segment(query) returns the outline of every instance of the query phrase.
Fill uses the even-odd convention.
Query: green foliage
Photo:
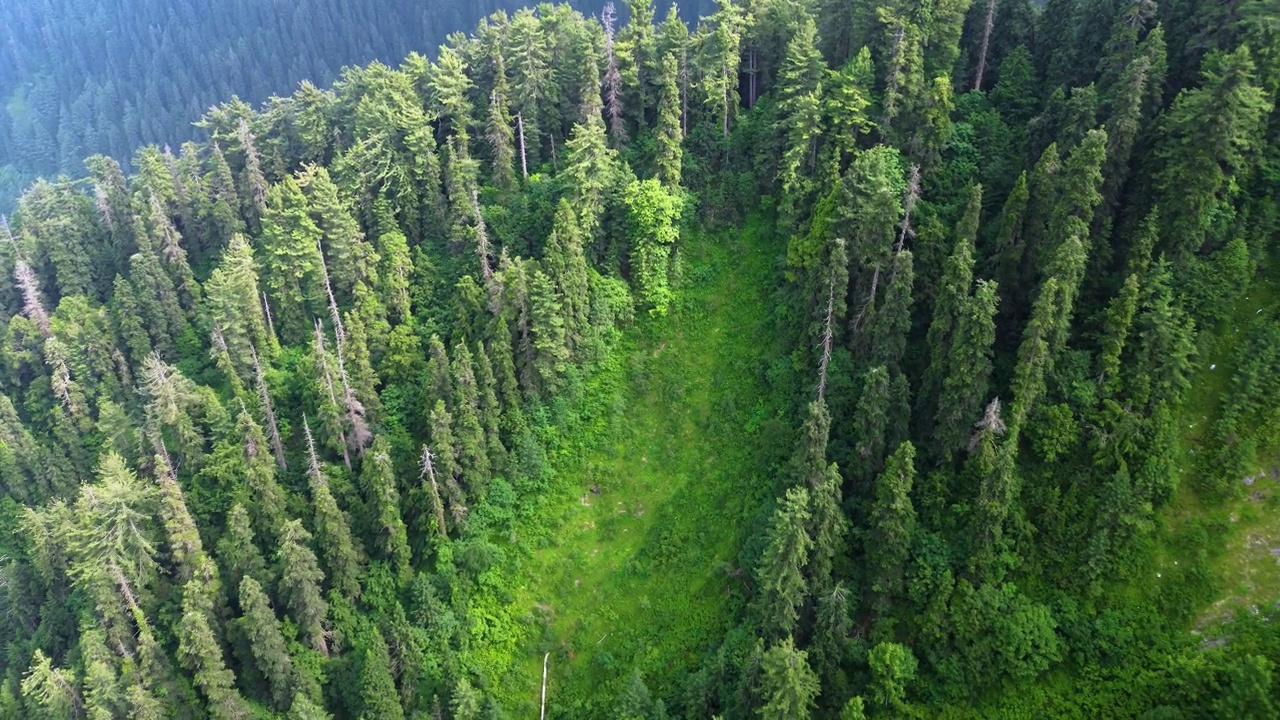
[[[681,197],[664,188],[656,179],[634,182],[626,188],[625,196],[630,227],[632,271],[637,297],[650,314],[660,316],[666,314],[672,298],[669,275],[669,266],[674,244],[679,238],[679,225],[683,205]]]

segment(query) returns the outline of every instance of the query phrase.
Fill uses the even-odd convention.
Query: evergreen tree
[[[485,137],[489,144],[494,182],[499,187],[509,191],[515,186],[514,167],[515,148],[514,125],[510,110],[510,92],[505,63],[501,48],[495,48],[493,56],[493,67],[494,83],[490,95]]]
[[[255,542],[249,514],[242,504],[236,503],[228,514],[224,535],[218,541],[215,552],[221,564],[222,573],[229,588],[239,588],[241,581],[246,577],[251,577],[260,585],[267,585],[269,580],[265,561],[261,552]]]
[[[656,176],[671,192],[676,192],[681,186],[683,155],[682,144],[684,135],[681,120],[680,66],[675,54],[667,54],[662,59],[658,102],[656,134],[657,143]]]
[[[1265,93],[1256,83],[1254,63],[1248,46],[1241,46],[1232,53],[1207,55],[1202,66],[1200,88],[1181,91],[1166,115],[1164,125],[1165,141],[1158,152],[1164,166],[1155,180],[1161,196],[1163,226],[1160,236],[1175,255],[1187,255],[1199,251],[1206,241],[1222,239],[1224,228],[1212,228],[1213,221],[1229,207],[1260,143],[1264,117],[1270,106]]]
[[[946,373],[943,378],[934,428],[935,443],[941,453],[947,455],[960,449],[968,442],[973,425],[989,395],[993,348],[996,336],[996,314],[998,305],[997,286],[995,282],[979,281],[973,293],[965,302],[957,323],[945,363]]]
[[[321,267],[323,260],[320,252],[322,232],[311,217],[310,207],[297,182],[290,176],[266,191],[262,221],[263,245],[266,252],[267,286],[276,308],[276,319],[284,337],[293,343],[303,339],[310,326],[309,318],[322,314],[325,306]]]
[[[570,355],[561,298],[553,282],[541,269],[536,268],[532,270],[529,284],[529,301],[531,306],[530,333],[532,340],[532,368],[536,376],[536,387],[547,393],[553,393],[560,387],[560,379],[566,368]]]
[[[374,718],[403,719],[404,715],[391,671],[391,662],[386,642],[379,632],[367,632],[364,645],[359,654],[358,688],[362,717]]]
[[[699,56],[698,64],[702,72],[701,89],[705,104],[714,109],[719,118],[723,138],[728,137],[735,110],[740,104],[738,72],[741,61],[740,48],[746,21],[745,12],[731,0],[720,0],[718,9],[699,30],[695,38]]]
[[[258,670],[266,680],[271,693],[272,705],[279,710],[288,707],[293,698],[295,679],[293,663],[287,651],[280,624],[263,589],[253,577],[245,575],[239,586],[239,599],[242,615],[236,622],[248,639],[253,659]]]
[[[334,590],[352,600],[360,595],[361,560],[359,550],[352,538],[346,516],[339,507],[330,490],[330,481],[318,458],[309,426],[304,417],[304,432],[307,443],[307,472],[314,511],[314,522],[320,547],[328,567],[331,586]]]
[[[253,500],[250,506],[256,534],[264,539],[264,543],[272,544],[279,538],[286,520],[284,492],[276,481],[276,466],[267,454],[266,441],[261,429],[243,407],[237,421],[243,449],[244,472],[247,488]]]
[[[429,473],[433,479],[438,476],[444,486],[445,500],[455,525],[460,524],[467,514],[466,497],[457,482],[462,473],[457,460],[457,452],[452,429],[453,419],[447,410],[443,400],[437,400],[430,414],[431,443],[434,472]]]
[[[903,442],[888,459],[884,470],[876,482],[873,503],[870,513],[870,534],[867,549],[867,557],[871,578],[870,586],[876,600],[877,613],[883,620],[893,600],[902,595],[907,561],[916,522],[916,515],[910,496],[915,474],[915,447],[909,442]]]
[[[806,720],[817,707],[816,701],[820,691],[818,677],[809,666],[807,653],[796,648],[793,639],[789,636],[770,647],[761,658],[760,694],[764,702],[760,712],[761,717],[771,720]]]
[[[322,597],[320,584],[324,579],[324,574],[319,568],[316,556],[308,546],[311,536],[298,520],[290,520],[284,524],[276,557],[279,564],[280,581],[279,586],[285,605],[293,619],[297,622],[302,638],[314,649],[323,654],[328,655],[328,633],[325,626],[329,606]]]
[[[773,513],[766,539],[766,545],[757,570],[757,577],[760,584],[759,611],[762,627],[771,634],[778,636],[788,636],[795,630],[799,617],[799,609],[806,595],[806,585],[804,573],[813,545],[808,529],[811,521],[809,492],[801,486],[788,489],[784,501]]]
[[[457,442],[459,466],[469,497],[478,498],[483,497],[491,476],[486,437],[480,421],[479,390],[475,378],[472,355],[465,344],[460,343],[454,347],[452,367],[454,407],[454,436]]]
[[[607,146],[603,120],[596,114],[585,123],[576,125],[566,146],[567,155],[565,167],[562,174],[571,205],[576,208],[578,223],[586,244],[596,240],[605,206],[606,194],[613,184],[614,167],[616,162],[616,152]]]
[[[544,250],[542,264],[561,297],[562,305],[561,316],[564,320],[567,346],[572,351],[581,347],[589,325],[588,320],[590,293],[590,275],[575,213],[568,202],[562,199],[557,207],[551,234]]]
[[[362,478],[367,499],[371,506],[371,514],[374,519],[379,548],[384,556],[389,560],[400,579],[406,579],[410,571],[411,556],[408,544],[406,527],[401,517],[399,495],[395,474],[390,455],[390,446],[383,438],[376,438],[367,454],[362,472]]]
[[[187,581],[183,591],[182,616],[177,625],[178,657],[185,667],[193,671],[196,685],[207,700],[211,717],[221,720],[229,720],[250,717],[250,709],[235,687],[235,676],[225,665],[213,625],[214,590],[212,576],[216,576],[216,570],[209,558],[200,555],[198,575]]]

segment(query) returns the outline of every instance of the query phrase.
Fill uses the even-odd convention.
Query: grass
[[[1196,491],[1197,455],[1204,451],[1206,436],[1217,415],[1234,370],[1228,359],[1259,311],[1273,311],[1280,298],[1280,285],[1260,277],[1236,306],[1233,319],[1217,332],[1198,359],[1198,369],[1180,419],[1183,429],[1179,451],[1184,459],[1181,469],[1178,493],[1160,516],[1161,543],[1156,581],[1181,577],[1179,569],[1198,562],[1197,554],[1206,551],[1216,599],[1197,614],[1194,624],[1196,632],[1211,632],[1213,627],[1238,612],[1280,599],[1280,506],[1280,485],[1273,471],[1280,467],[1280,448],[1262,448],[1247,485],[1241,477],[1242,491],[1233,500],[1217,501],[1204,498]],[[1207,548],[1201,543],[1184,542],[1185,536],[1200,532],[1209,529]]]
[[[509,593],[484,593],[472,613],[505,628],[512,640],[472,655],[498,683],[494,690],[514,717],[536,714],[544,653],[550,652],[548,712],[557,717],[607,716],[614,696],[637,667],[656,694],[671,687],[724,632],[741,584],[730,572],[758,509],[775,488],[762,453],[778,443],[759,439],[781,425],[769,410],[766,369],[774,350],[770,296],[777,249],[759,223],[733,235],[692,237],[685,252],[687,282],[668,317],[643,320],[628,331],[581,396],[589,420],[570,437],[550,443],[549,460],[559,490],[542,507],[553,520],[545,540],[532,548],[513,547],[521,556],[515,576],[504,579]]]

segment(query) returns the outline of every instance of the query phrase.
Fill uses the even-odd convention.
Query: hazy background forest
[[[97,153],[127,159],[142,144],[177,145],[202,135],[192,124],[212,105],[236,95],[252,105],[289,92],[303,80],[324,88],[343,66],[379,60],[394,65],[412,50],[431,55],[448,34],[470,30],[479,19],[497,10],[512,11],[524,4],[518,0],[441,0],[432,2],[307,0],[295,2],[168,0],[8,0],[0,4],[0,192],[0,211],[8,212],[18,193],[36,176],[80,175],[83,158]],[[688,0],[679,5],[690,22],[714,5],[707,0]],[[587,14],[599,14],[602,0],[581,0],[572,5]],[[660,0],[655,7],[664,15],[671,2]]]
[[[1271,0],[735,0],[675,11],[653,2],[504,9],[435,2],[376,13],[365,5],[234,1],[206,11],[193,4],[4,3],[7,173],[20,192],[0,231],[0,718],[451,718],[698,719],[1027,718],[1260,719],[1280,716],[1280,297],[1276,277],[1280,214],[1280,8]]]

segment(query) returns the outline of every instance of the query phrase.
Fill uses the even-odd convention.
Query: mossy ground
[[[686,237],[682,262],[685,279],[668,317],[639,319],[586,383],[571,412],[578,419],[546,440],[556,491],[543,503],[545,536],[520,555],[519,568],[506,581],[509,593],[491,593],[481,621],[510,626],[515,638],[475,659],[499,671],[503,704],[515,715],[536,714],[544,654],[549,652],[548,715],[560,717],[606,716],[612,699],[637,667],[656,694],[670,687],[720,640],[734,614],[726,605],[740,600],[745,579],[739,576],[737,552],[775,486],[767,457],[790,442],[767,393],[769,368],[781,345],[773,336],[772,296],[779,249],[762,222],[738,232]]]

